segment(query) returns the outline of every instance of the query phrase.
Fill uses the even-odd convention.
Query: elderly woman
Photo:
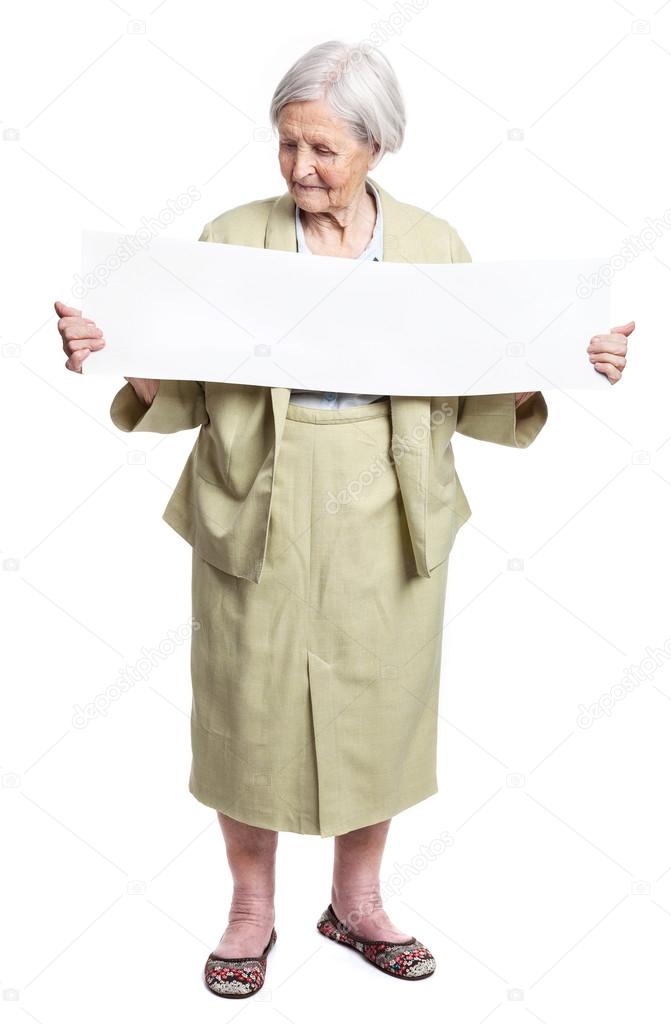
[[[450,438],[454,430],[489,442],[527,448],[546,422],[547,406],[541,393],[425,398],[250,387],[223,383],[129,379],[111,403],[111,419],[122,430],[166,433],[200,426],[197,441],[163,516],[192,546],[192,764],[188,788],[197,800],[217,810],[234,884],[229,924],[203,969],[207,986],[219,996],[242,997],[258,991],[264,982],[267,955],[276,939],[274,923],[275,855],[279,830],[335,837],[331,901],[316,923],[320,933],[360,952],[372,964],[396,979],[427,978],[436,964],[428,947],[390,920],[382,905],[379,872],[391,817],[435,793],[437,705],[448,556],[457,531],[471,513],[454,467]],[[368,175],[386,153],[400,149],[405,129],[404,105],[395,73],[380,51],[331,41],[315,47],[298,59],[278,83],[269,111],[279,135],[279,164],[287,191],[228,210],[206,225],[200,239],[298,252],[297,275],[308,253],[365,261],[466,262],[470,254],[453,226],[432,214],[396,200]],[[102,330],[76,310],[56,302],[68,369],[80,372],[83,360],[104,345]],[[614,382],[620,379],[632,323],[591,339],[587,347],[593,367]]]

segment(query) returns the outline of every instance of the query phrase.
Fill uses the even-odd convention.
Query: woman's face
[[[278,121],[280,168],[288,189],[298,207],[312,213],[330,212],[348,206],[362,187],[369,170],[378,162],[366,144],[354,138],[344,123],[323,100],[312,100],[286,104],[281,110]]]

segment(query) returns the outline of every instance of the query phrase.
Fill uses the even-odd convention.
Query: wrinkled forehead
[[[336,114],[328,110],[325,105],[320,103],[318,107],[312,102],[286,104],[282,109],[278,117],[278,128],[282,138],[294,140],[303,139],[310,143],[340,140],[346,138],[353,139],[345,122]]]

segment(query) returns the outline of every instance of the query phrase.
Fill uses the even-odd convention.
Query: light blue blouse
[[[340,408],[368,403],[387,396],[333,392],[310,391],[299,389],[292,389],[290,397],[290,403],[317,408]],[[373,194],[376,200],[377,214],[373,235],[367,247],[356,259],[381,261],[383,253],[383,218],[381,200],[377,189],[367,181],[366,186],[367,190]],[[310,253],[305,238],[300,216],[300,209],[296,205],[296,230],[298,251],[304,253]]]

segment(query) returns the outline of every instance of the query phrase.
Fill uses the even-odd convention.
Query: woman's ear
[[[371,170],[378,164],[381,158],[380,151],[380,147],[378,143],[374,142],[371,146],[371,150],[368,162],[368,169]]]

